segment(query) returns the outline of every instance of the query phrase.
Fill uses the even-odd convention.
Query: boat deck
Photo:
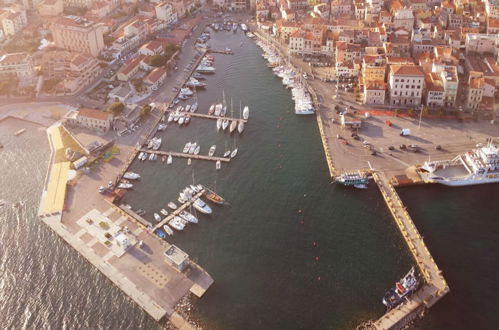
[[[198,193],[189,201],[183,204],[175,210],[174,210],[159,222],[158,224],[153,227],[153,231],[160,229],[164,226],[163,225],[167,223],[181,212],[185,210],[185,209],[193,204],[193,201],[201,197],[206,192],[204,189]]]

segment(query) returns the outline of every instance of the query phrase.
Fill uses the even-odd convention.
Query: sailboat
[[[183,153],[188,153],[191,146],[191,142],[190,142],[186,143],[186,144],[183,150]]]
[[[245,106],[243,112],[243,119],[247,120],[249,117],[249,107],[247,106]]]
[[[237,154],[238,150],[238,148],[236,148],[231,152],[230,157],[230,158],[234,158]]]
[[[237,129],[238,129],[238,133],[241,134],[244,130],[245,126],[243,125],[245,125],[243,121],[239,121]]]
[[[237,121],[235,120],[233,120],[230,124],[229,132],[232,133],[233,133],[238,125],[237,126]]]
[[[193,113],[197,111],[198,107],[198,102],[196,101],[191,107],[190,111]]]
[[[221,168],[221,162],[219,159],[216,163],[216,170],[220,170]]]
[[[208,111],[208,115],[213,115],[213,114],[215,110],[215,104],[212,104],[209,109]]]
[[[213,156],[216,150],[216,145],[212,145],[209,150],[208,154],[211,158]]]
[[[229,120],[225,119],[224,121],[223,119],[222,126],[222,130],[224,130],[224,132],[227,128],[229,124]]]
[[[216,126],[218,131],[219,131],[222,125],[223,120],[219,118],[218,120],[217,118]]]
[[[220,116],[220,115],[222,108],[222,104],[218,103],[220,104],[216,104],[215,106],[214,115],[216,116]]]
[[[197,155],[199,154],[200,150],[200,146],[199,145],[197,146],[196,147],[194,151],[194,154]]]
[[[172,164],[172,161],[173,159],[171,154],[169,154],[167,160],[167,165],[168,165]]]

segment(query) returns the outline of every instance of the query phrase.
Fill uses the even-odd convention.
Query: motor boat
[[[183,153],[188,153],[189,151],[191,146],[191,142],[188,142],[183,149]]]
[[[236,148],[231,152],[230,157],[233,158],[237,155],[238,149],[239,148]]]
[[[231,121],[229,129],[230,134],[231,133],[233,133],[237,127],[237,121],[233,120],[234,121]]]
[[[200,146],[199,145],[195,148],[194,153],[196,155],[198,155],[200,151]]]
[[[221,168],[221,162],[219,159],[216,163],[216,170],[220,170]]]
[[[216,104],[215,106],[214,113],[215,116],[219,116],[221,115],[221,111],[223,107],[223,105],[219,103],[220,104]]]
[[[190,213],[186,211],[181,211],[179,214],[179,216],[189,222],[194,223],[198,223],[198,218],[193,215]]]
[[[192,143],[190,147],[188,152],[189,154],[193,154],[197,146],[197,143],[195,142],[193,143]]]
[[[170,123],[174,120],[174,113],[172,112],[171,111],[168,117],[167,122]]]
[[[178,200],[179,203],[183,204],[187,202],[187,200],[183,194],[181,193],[182,195],[179,196],[177,200]]]
[[[206,214],[211,214],[212,212],[211,208],[202,200],[199,198],[200,199],[196,199],[193,204],[194,208],[195,208],[200,212]]]
[[[181,88],[180,92],[182,95],[189,96],[193,95],[193,91],[188,88]]]
[[[216,150],[216,145],[212,145],[209,150],[208,154],[211,158],[213,156]]]
[[[247,106],[245,106],[243,110],[243,117],[246,121],[249,117],[249,107]]]
[[[170,201],[167,205],[170,209],[175,210],[177,209],[177,207],[175,203],[171,202]]]
[[[190,188],[193,192],[198,193],[202,190],[203,189],[201,189],[197,186],[193,185],[190,185]]]
[[[144,152],[140,152],[138,156],[138,159],[142,161],[144,159],[142,159],[145,153]]]
[[[186,106],[184,111],[186,112],[189,112],[191,107],[191,105],[189,104],[187,105]]]
[[[179,126],[180,125],[183,125],[185,120],[185,117],[183,116],[181,116],[178,121]]]
[[[238,128],[238,133],[240,134],[244,131],[245,125],[243,121],[240,121],[238,124],[237,130]]]
[[[221,205],[225,203],[225,200],[220,196],[215,193],[210,191],[205,195],[208,200],[216,204],[217,204]]]
[[[166,224],[163,227],[163,228],[167,234],[171,236],[175,234],[174,233],[172,229]]]
[[[185,224],[183,220],[180,217],[176,216],[171,220],[169,221],[169,225],[173,228],[179,231],[181,231],[185,228]]]
[[[154,217],[157,222],[161,221],[161,217],[158,213],[154,213]]]
[[[209,109],[208,111],[208,115],[213,115],[213,114],[215,110],[215,104],[212,104]]]
[[[160,212],[162,214],[165,216],[166,216],[170,213],[166,210],[164,209],[161,209]]]
[[[200,184],[199,183],[196,187],[201,191],[205,188]]]
[[[196,101],[191,107],[190,112],[194,113],[195,112],[196,112],[198,108],[198,104]]]
[[[225,151],[225,152],[223,156],[225,157],[223,158],[227,158],[231,153],[231,152],[232,151],[229,150]]]
[[[217,131],[219,131],[221,129],[223,120],[219,118],[216,123]]]
[[[133,184],[127,183],[122,183],[118,184],[117,188],[122,189],[131,189],[133,186]]]
[[[190,115],[188,115],[185,117],[184,124],[187,125],[189,123],[191,118]]]
[[[227,112],[227,107],[224,105],[222,108],[220,115],[223,116],[225,116]]]

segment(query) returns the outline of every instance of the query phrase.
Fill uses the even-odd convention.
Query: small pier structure
[[[207,191],[204,189],[192,197],[192,199],[183,204],[175,210],[174,210],[157,224],[153,227],[153,231],[154,231],[163,227],[163,225],[167,223],[176,216],[187,208],[192,205],[194,201],[201,197]]]
[[[187,158],[203,160],[212,161],[230,162],[231,158],[218,157],[205,155],[198,155],[185,153],[177,152],[164,151],[144,149],[139,149],[139,152],[143,152],[151,154],[151,153],[164,156],[168,156],[170,155],[173,157]]]
[[[217,120],[220,119],[232,121],[241,122],[247,123],[249,121],[247,119],[239,118],[235,118],[222,116],[218,116],[206,114],[197,113],[182,111],[177,111],[173,109],[169,109],[166,111],[172,112],[176,112],[180,114],[192,117],[196,117],[201,118]]]

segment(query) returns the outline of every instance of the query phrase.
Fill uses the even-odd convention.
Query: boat
[[[185,117],[183,116],[181,116],[178,121],[179,126],[180,125],[183,125],[185,120]]]
[[[165,233],[162,231],[158,229],[158,230],[155,231],[155,232],[160,238],[165,239],[166,237]]]
[[[210,201],[216,204],[223,205],[225,202],[225,200],[220,196],[214,192],[213,191],[209,191],[211,192],[206,193],[205,197]]]
[[[237,130],[238,128],[238,133],[240,134],[244,131],[245,125],[243,121],[240,121],[238,124]]]
[[[196,112],[198,108],[198,104],[196,101],[191,107],[190,112],[194,113],[195,112]]]
[[[368,188],[367,185],[363,184],[355,184],[354,187],[358,189],[366,189]]]
[[[220,116],[222,108],[223,108],[223,105],[221,104],[216,104],[215,106],[214,115],[216,116]]]
[[[193,95],[193,91],[191,89],[187,88],[181,88],[180,93],[181,94],[186,96],[190,96]]]
[[[152,153],[150,154],[149,155],[148,159],[151,160],[155,159],[154,158],[154,154]]]
[[[216,150],[216,145],[212,145],[209,150],[208,155],[208,156],[212,157],[214,154]]]
[[[161,222],[161,217],[158,213],[154,213],[154,216],[155,220],[159,222],[160,220]]]
[[[223,120],[219,118],[216,123],[217,131],[219,131],[221,129]]]
[[[122,189],[131,189],[133,186],[133,184],[127,183],[122,183],[118,184],[117,188]]]
[[[188,158],[187,163],[187,165],[191,165],[192,161],[191,158]]]
[[[348,186],[363,185],[367,185],[369,181],[369,180],[368,176],[364,173],[359,171],[360,172],[347,172],[343,173],[340,175],[335,177],[335,182],[339,183],[340,184]]]
[[[184,111],[186,112],[189,112],[191,107],[191,105],[189,104],[187,105],[186,106]]]
[[[433,182],[449,186],[463,186],[490,183],[499,182],[499,147],[489,142],[486,146],[478,144],[477,148],[457,156],[453,160],[431,161],[426,161],[420,169],[420,172],[426,182]]]
[[[221,116],[225,116],[227,112],[227,107],[224,105],[221,110],[220,115]]]
[[[225,119],[224,121],[223,119],[222,126],[222,130],[223,130],[225,131],[229,124],[229,120]]]
[[[98,191],[98,192],[102,194],[103,193],[107,190],[106,189],[104,186],[99,186]]]
[[[189,87],[194,88],[203,88],[207,86],[208,85],[204,82],[200,82],[200,81],[196,79],[191,77],[189,81],[185,84]]]
[[[202,187],[200,188],[199,186],[191,185],[190,184],[190,188],[193,192],[197,193],[201,192],[202,188]]]
[[[175,210],[177,209],[177,207],[175,203],[171,202],[170,201],[167,205],[170,209]]]
[[[183,220],[180,217],[176,216],[174,218],[169,221],[169,225],[173,228],[179,231],[181,231],[185,228],[185,224]]]
[[[389,308],[387,309],[392,309],[405,301],[405,298],[410,296],[412,294],[418,289],[420,282],[419,275],[415,271],[413,266],[408,273],[404,277],[400,279],[400,281],[396,282],[394,287],[388,290],[385,294],[382,300],[383,304]]]
[[[211,66],[201,65],[196,68],[196,72],[208,74],[211,73],[215,73],[215,68]]]
[[[187,199],[184,197],[186,196],[180,195],[177,200],[178,200],[179,203],[183,204],[187,202]]]
[[[187,125],[190,121],[190,115],[188,115],[185,117],[184,124]]]
[[[139,161],[140,160],[143,160],[144,152],[140,152],[138,156]]]
[[[231,133],[233,133],[237,127],[237,121],[233,120],[234,121],[231,121],[229,129],[230,134]]]
[[[194,155],[198,155],[200,151],[200,146],[199,145],[195,148],[194,153]]]
[[[167,165],[173,164],[172,163],[173,158],[171,154],[169,154],[167,160]]]
[[[235,148],[230,154],[230,158],[234,158],[237,154],[238,150],[238,148]]]
[[[162,214],[165,216],[166,216],[170,213],[166,210],[164,209],[161,209],[160,212]]]
[[[179,122],[178,121],[180,117],[181,116],[177,113],[174,113],[173,121],[175,122]]]
[[[198,218],[193,215],[190,213],[186,211],[181,211],[179,214],[179,216],[189,222],[194,223],[198,223]]]
[[[215,110],[215,104],[212,104],[209,109],[208,111],[208,115],[213,115],[213,114]]]
[[[171,236],[175,234],[174,233],[172,229],[166,224],[162,226],[164,227],[163,228],[167,234]]]
[[[165,162],[166,158],[166,157],[164,154],[162,157],[162,162]]]
[[[189,154],[193,154],[195,150],[197,147],[197,143],[195,142],[193,143],[192,143],[190,147],[188,152]]]
[[[247,106],[245,106],[243,110],[243,119],[247,120],[249,117],[249,107]]]
[[[228,149],[227,151],[225,151],[223,156],[225,157],[223,158],[227,158],[231,153],[230,149],[229,151]]]
[[[188,153],[190,149],[191,146],[191,142],[190,142],[186,143],[186,144],[183,149],[183,153]]]
[[[247,32],[248,30],[247,26],[243,23],[240,24],[240,25],[243,32]]]
[[[205,188],[200,184],[199,183],[196,187],[200,190],[198,191],[201,191]]]
[[[194,208],[195,208],[200,212],[206,214],[211,214],[212,212],[211,208],[202,200],[199,198],[195,200],[193,204]]]
[[[171,111],[168,117],[167,122],[170,123],[174,120],[174,113],[172,112]]]
[[[167,126],[166,124],[159,124],[157,129],[158,131],[162,131],[166,130]]]
[[[219,159],[216,163],[216,170],[220,170],[221,168],[221,162]]]

